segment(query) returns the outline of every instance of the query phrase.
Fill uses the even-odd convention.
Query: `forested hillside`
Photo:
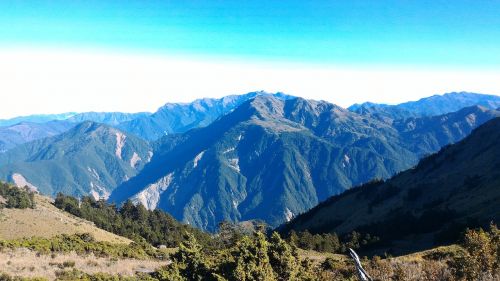
[[[386,181],[377,181],[357,187],[337,196],[332,197],[298,217],[282,227],[283,232],[307,230],[316,233],[335,232],[339,234],[348,233],[354,230],[381,237],[379,248],[394,252],[409,251],[454,242],[467,227],[487,226],[491,222],[498,223],[500,218],[500,158],[500,118],[496,118],[476,129],[469,137],[458,143],[445,147],[439,152],[423,159],[415,168],[405,171]]]

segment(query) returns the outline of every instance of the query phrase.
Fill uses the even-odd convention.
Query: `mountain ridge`
[[[422,98],[416,101],[410,101],[394,105],[382,104],[367,102],[360,104],[354,104],[348,107],[349,110],[357,113],[363,115],[371,116],[387,122],[392,122],[393,120],[404,119],[412,117],[426,117],[446,114],[457,111],[463,108],[477,105],[485,107],[489,109],[497,109],[500,105],[500,96],[473,93],[469,92],[453,92],[440,95],[436,95]]]
[[[417,163],[420,154],[433,153],[435,148],[432,144],[417,151],[409,149],[419,141],[417,136],[413,142],[401,137],[401,132],[387,123],[374,119],[369,119],[327,102],[310,101],[299,98],[282,100],[267,96],[259,96],[244,103],[227,115],[223,116],[207,127],[192,130],[180,136],[175,136],[165,139],[164,151],[158,151],[150,162],[140,174],[117,188],[111,195],[110,201],[119,203],[129,198],[150,208],[160,208],[169,212],[178,219],[212,231],[219,221],[226,220],[235,221],[257,219],[263,219],[273,225],[279,224],[331,195],[340,193],[351,186],[360,184],[374,178],[386,178]],[[436,138],[447,144],[455,140],[460,133],[464,136],[483,121],[498,115],[498,112],[485,111],[477,108],[444,116],[441,127],[453,127],[459,124],[465,128],[458,133]],[[485,114],[484,118],[476,118],[470,123],[463,121],[468,115]]]

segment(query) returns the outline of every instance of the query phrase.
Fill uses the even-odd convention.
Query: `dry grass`
[[[75,253],[66,254],[44,255],[40,255],[27,249],[17,249],[0,252],[0,272],[6,273],[12,276],[31,277],[44,277],[54,281],[56,272],[64,268],[70,269],[75,268],[89,274],[99,273],[106,273],[115,275],[132,276],[136,272],[148,272],[167,264],[169,263],[165,261],[124,259],[102,258],[96,257],[92,255],[84,256],[80,256]]]
[[[105,241],[113,243],[130,243],[131,240],[116,235],[95,227],[93,223],[59,210],[50,203],[50,199],[46,197],[36,195],[36,201],[37,207],[34,209],[4,209],[0,210],[0,239],[6,240],[23,238],[35,236],[49,238],[61,234],[90,233],[99,241]]]
[[[441,256],[443,260],[444,258],[455,256],[462,252],[463,252],[463,248],[457,245],[451,245],[447,246],[442,246],[427,250],[393,258],[393,260],[396,260],[400,262],[420,262],[424,260],[429,258],[434,257],[433,259],[440,259]]]

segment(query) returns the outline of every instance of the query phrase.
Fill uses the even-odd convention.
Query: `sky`
[[[377,1],[260,1],[171,1],[41,0],[37,1],[1,0],[0,5],[0,93],[1,103],[0,118],[37,113],[54,113],[72,111],[153,111],[166,102],[186,102],[203,97],[217,97],[259,90],[274,92],[278,91],[311,99],[322,99],[344,106],[365,101],[396,103],[451,91],[469,91],[500,95],[500,1],[381,0]]]

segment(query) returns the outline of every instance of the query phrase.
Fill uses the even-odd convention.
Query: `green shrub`
[[[115,244],[107,242],[101,242],[95,241],[93,237],[87,233],[81,234],[67,235],[65,234],[56,236],[52,238],[44,238],[36,237],[12,240],[0,240],[0,249],[7,248],[27,248],[42,254],[47,254],[62,253],[68,253],[73,251],[79,254],[88,254],[92,253],[97,256],[108,257],[145,259],[150,258],[155,258],[162,254],[157,250],[147,243],[143,243],[119,244]]]
[[[75,261],[64,261],[62,265],[63,265],[64,268],[73,267],[75,266]]]
[[[0,182],[0,195],[3,200],[0,200],[0,207],[12,208],[23,209],[30,208],[34,208],[35,206],[34,193],[27,188],[20,188],[10,185],[6,183]]]

